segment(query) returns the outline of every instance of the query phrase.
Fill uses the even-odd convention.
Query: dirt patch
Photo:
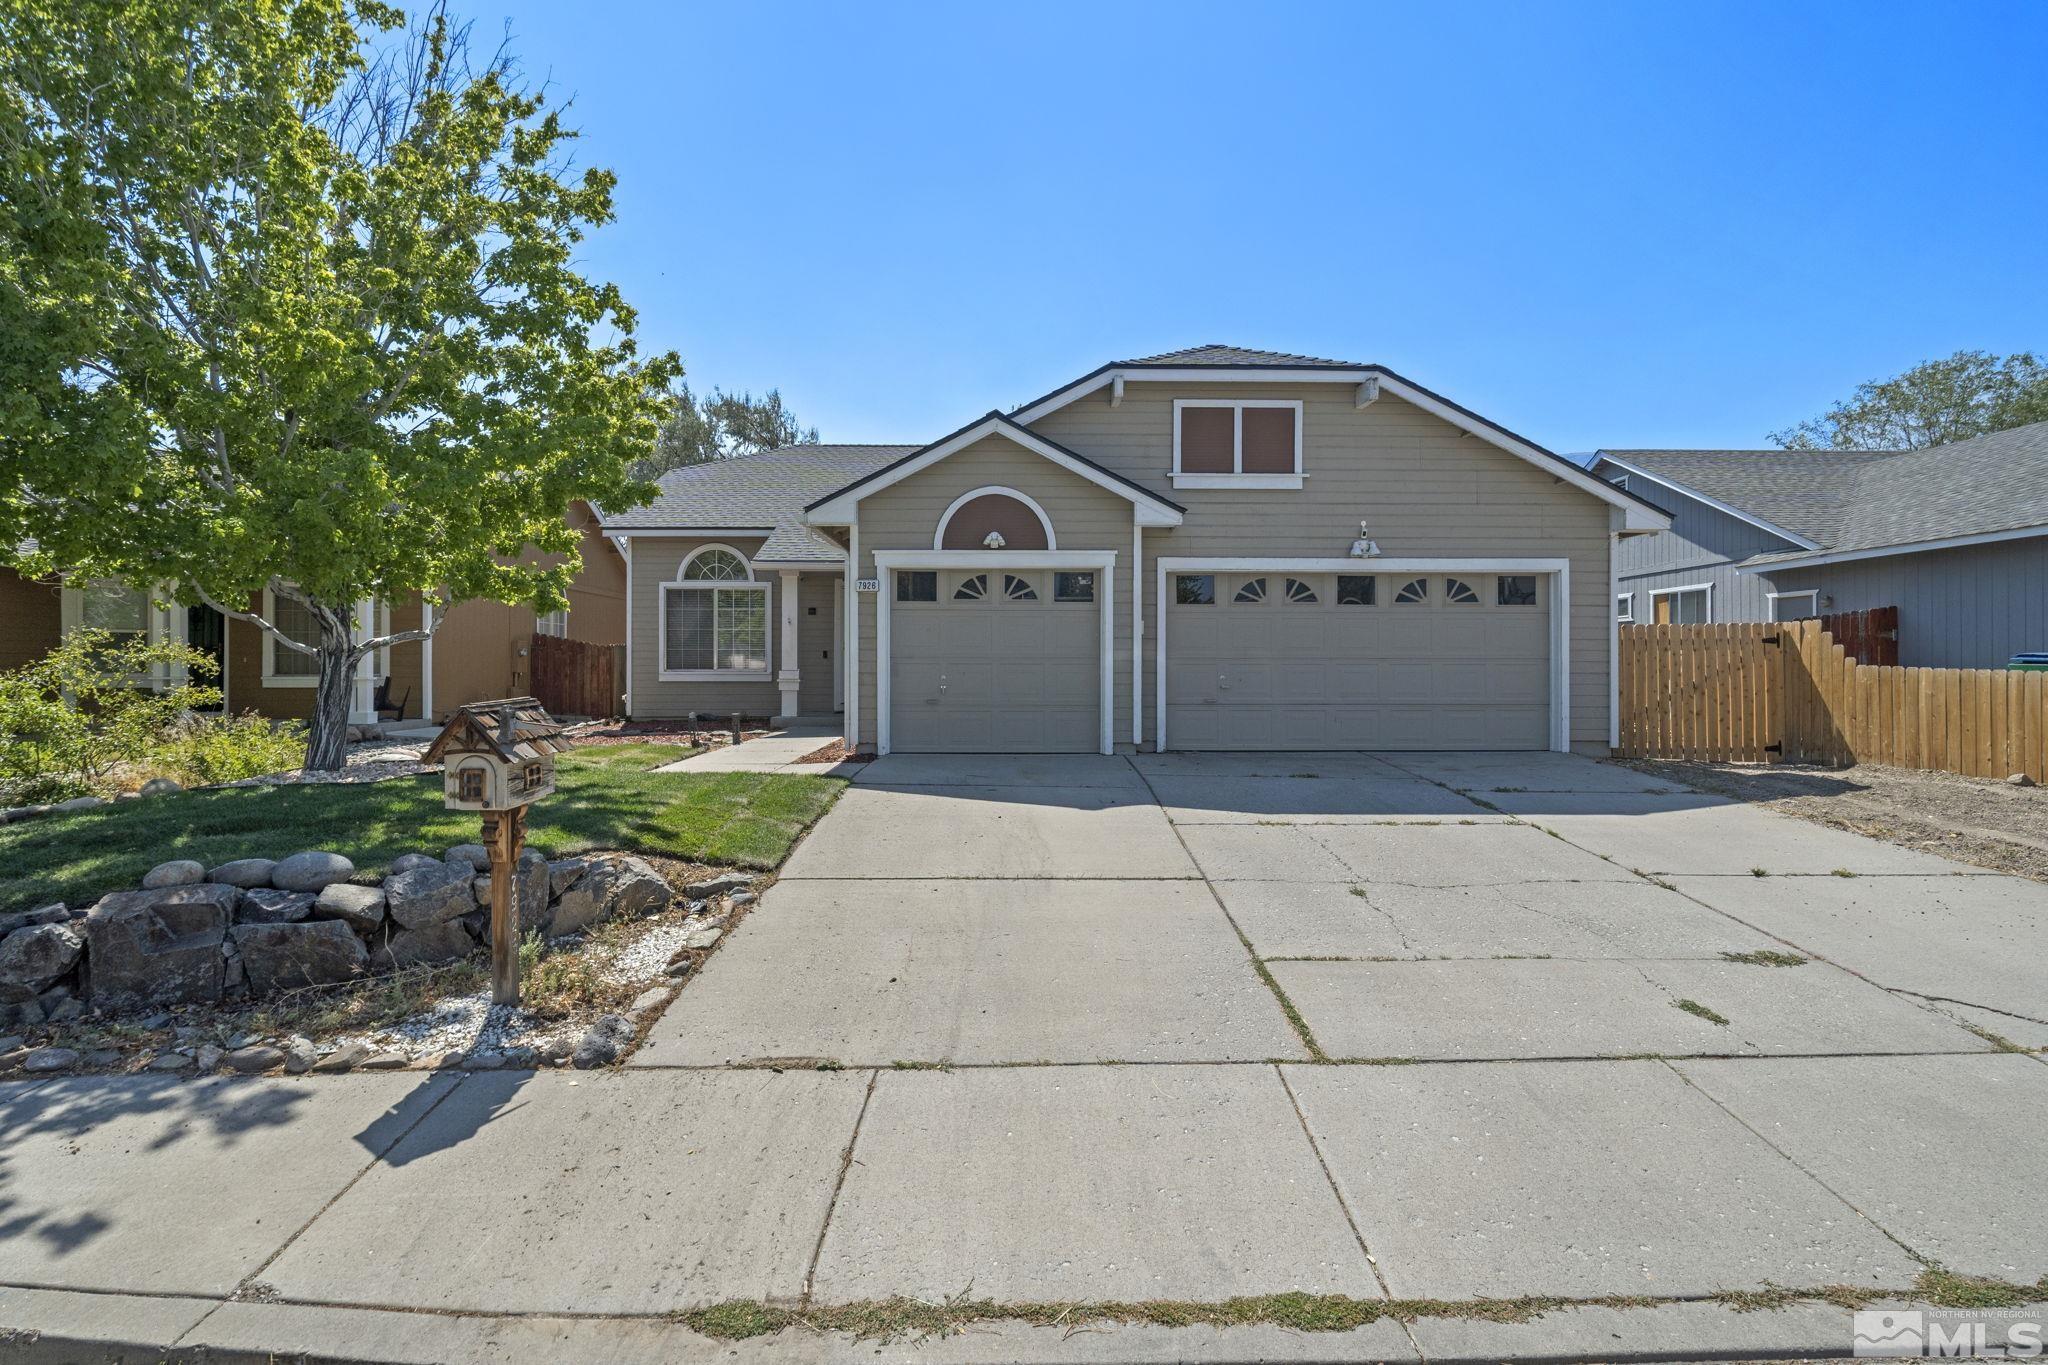
[[[825,745],[795,760],[796,763],[827,765],[848,761],[854,756],[843,739],[835,739]]]
[[[1753,766],[1655,760],[1622,760],[1620,765],[1707,791],[1758,804],[1803,819],[1997,871],[2048,882],[2048,788],[2011,786],[2005,781],[1869,764],[1841,770],[1804,765]]]
[[[655,743],[694,745],[701,748],[719,747],[734,742],[729,718],[704,717],[694,724],[686,719],[630,722],[598,726],[573,731],[569,737],[574,746],[595,746]],[[753,739],[769,733],[766,721],[755,716],[742,719],[742,739]]]

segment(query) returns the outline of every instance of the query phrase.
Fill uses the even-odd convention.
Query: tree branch
[[[304,644],[294,640],[258,613],[230,608],[218,601],[202,587],[195,583],[191,585],[203,602],[226,617],[253,624],[272,636],[277,642],[297,652],[311,656],[319,653],[318,647]]]

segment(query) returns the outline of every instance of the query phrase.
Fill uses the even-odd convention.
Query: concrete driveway
[[[1562,755],[1445,754],[886,759],[870,764],[620,1072],[121,1085],[100,1077],[15,1087],[0,1100],[1,1175],[16,1235],[0,1245],[0,1323],[167,1322],[181,1349],[366,1352],[373,1358],[877,1359],[874,1343],[794,1330],[736,1346],[698,1336],[669,1316],[739,1299],[825,1308],[893,1300],[1198,1304],[1301,1292],[1371,1300],[1628,1297],[1511,1324],[1430,1313],[1333,1334],[1264,1327],[993,1327],[886,1358],[972,1360],[1691,1358],[1848,1353],[1848,1310],[1811,1299],[1770,1313],[1734,1312],[1714,1295],[1846,1285],[1909,1299],[1930,1266],[2030,1286],[2048,1272],[2034,1173],[2048,1167],[2048,1014],[2048,890]]]

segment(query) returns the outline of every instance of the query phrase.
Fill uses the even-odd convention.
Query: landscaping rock
[[[26,1042],[25,1036],[17,1035],[11,1035],[0,1039],[0,1056],[22,1049]]]
[[[410,1059],[406,1054],[399,1052],[386,1052],[371,1056],[357,1063],[357,1069],[367,1071],[386,1071],[404,1069],[409,1065]]]
[[[684,889],[685,896],[692,899],[706,899],[751,887],[753,875],[740,872],[728,872],[704,881],[687,885]]]
[[[15,1017],[13,1022],[26,1027],[34,1027],[46,1022],[46,1015],[42,1006],[36,1000],[28,1000],[14,1007]]]
[[[542,1041],[535,1050],[540,1058],[551,1063],[557,1063],[567,1060],[574,1051],[574,1043],[566,1037],[555,1037]]]
[[[208,1044],[198,1047],[196,1054],[196,1061],[199,1068],[203,1071],[211,1072],[219,1066],[225,1054],[225,1049],[215,1044]]]
[[[394,970],[415,965],[437,965],[462,959],[475,949],[470,936],[459,922],[444,922],[417,929],[405,929],[398,932],[373,956],[372,965],[378,971]]]
[[[313,1063],[310,1069],[314,1074],[335,1074],[347,1072],[355,1068],[357,1064],[373,1055],[374,1049],[362,1042],[353,1042],[342,1045],[333,1052]]]
[[[300,923],[261,923],[236,926],[229,932],[239,951],[251,992],[260,996],[287,989],[348,981],[366,972],[370,957],[361,939],[346,924],[335,920],[317,920]]]
[[[480,945],[488,944],[489,938],[490,915],[487,910],[479,909],[464,915],[457,921],[466,931],[474,942]]]
[[[2037,785],[2034,779],[2025,772],[2017,772],[2008,776],[2006,782],[2010,785],[2018,787],[2033,787]]]
[[[84,1016],[86,1012],[86,1007],[83,1001],[74,998],[63,1000],[53,1006],[45,1005],[46,1019],[48,1023],[65,1023]]]
[[[590,1069],[615,1063],[635,1038],[635,1028],[632,1022],[622,1015],[608,1014],[600,1017],[578,1042],[573,1053],[573,1065],[578,1069]]]
[[[688,930],[681,941],[684,948],[697,949],[708,948],[717,942],[723,933],[722,926],[715,924],[707,924]]]
[[[306,919],[312,912],[316,899],[312,893],[261,888],[245,892],[236,912],[236,922],[246,924],[272,924],[293,923]]]
[[[444,855],[444,861],[468,866],[476,871],[487,871],[491,864],[489,851],[483,844],[471,843],[448,848]]]
[[[472,910],[475,904],[471,891],[474,870],[466,863],[449,862],[414,869],[389,878],[383,888],[390,917],[404,929],[420,929],[444,923]]]
[[[668,883],[645,861],[632,857],[593,862],[582,877],[557,901],[549,932],[558,935],[581,931],[605,919],[665,911],[674,897]]]
[[[206,878],[209,882],[250,889],[270,886],[276,861],[265,858],[245,858],[225,863],[211,870]]]
[[[158,864],[142,877],[140,885],[145,890],[200,883],[206,879],[206,870],[202,863],[187,859],[178,859]]]
[[[589,860],[582,858],[570,858],[551,862],[549,866],[549,890],[552,897],[558,898],[584,875],[590,865]]]
[[[108,803],[98,796],[85,795],[53,804],[49,809],[54,813],[64,813],[96,809]]]
[[[356,871],[350,859],[336,853],[321,851],[307,851],[293,854],[277,863],[271,873],[271,885],[281,890],[317,893],[332,884],[348,880]]]
[[[178,793],[184,790],[183,785],[173,779],[159,776],[151,778],[140,786],[137,794],[142,797],[152,797]]]
[[[33,1048],[21,1062],[22,1070],[32,1074],[45,1074],[68,1070],[76,1066],[81,1060],[80,1054],[72,1049],[55,1046]]]
[[[310,1040],[300,1036],[295,1036],[286,1043],[283,1066],[287,1074],[302,1074],[312,1069],[319,1060],[319,1054],[315,1046]]]
[[[492,875],[486,872],[476,875],[471,884],[471,891],[477,907],[488,910],[491,902]]]
[[[30,1054],[30,1050],[26,1048],[18,1048],[0,1055],[0,1071],[7,1071],[19,1068]]]
[[[59,902],[27,911],[15,912],[0,917],[0,937],[5,937],[23,928],[42,924],[65,923],[75,917],[64,903]]]
[[[495,1050],[483,1050],[469,1053],[466,1058],[464,1064],[469,1070],[496,1070],[504,1067],[506,1059],[503,1053]]]
[[[418,853],[408,853],[400,855],[392,860],[387,869],[387,877],[425,867],[438,866],[442,860],[434,858],[430,855]]]
[[[733,892],[728,899],[729,905],[736,908],[754,903],[757,899],[756,894],[750,891]]]
[[[313,915],[344,922],[358,933],[369,934],[384,922],[386,915],[386,896],[382,888],[336,883],[324,889],[313,905]]]
[[[627,1008],[625,1012],[628,1018],[636,1020],[664,1006],[671,999],[669,990],[659,987],[653,987],[641,993]]]
[[[145,1017],[138,1025],[141,1029],[151,1031],[162,1029],[172,1024],[174,1016],[167,1012],[161,1012]]]
[[[21,929],[0,940],[0,987],[33,995],[42,992],[77,963],[84,946],[80,935],[66,924],[42,924]]]
[[[164,1052],[156,1055],[146,1065],[146,1069],[153,1072],[179,1072],[189,1068],[194,1064],[192,1059],[174,1052]]]
[[[85,922],[88,982],[95,1002],[113,1005],[200,1002],[219,999],[226,983],[226,963],[223,946],[241,892],[229,885],[206,884],[109,894],[91,909]]]
[[[260,1073],[285,1064],[287,1055],[284,1050],[273,1046],[259,1045],[239,1049],[227,1054],[224,1060],[229,1069],[246,1074]]]

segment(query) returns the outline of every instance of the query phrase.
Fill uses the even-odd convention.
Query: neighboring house
[[[586,504],[576,503],[568,519],[581,533],[582,567],[569,592],[570,608],[542,619],[530,609],[474,599],[451,608],[431,640],[396,645],[364,661],[350,721],[368,724],[377,720],[375,704],[381,684],[396,718],[442,720],[464,703],[530,692],[528,661],[536,631],[612,645],[624,640],[625,570],[621,549],[598,531],[597,517]],[[267,633],[247,622],[227,619],[209,606],[160,607],[144,592],[113,582],[32,581],[0,566],[0,669],[15,668],[40,656],[73,630],[90,625],[124,636],[182,640],[220,661],[227,709],[296,720],[310,716],[318,661],[277,644]],[[299,640],[313,638],[310,620],[291,600],[266,591],[253,598],[248,606]],[[377,633],[418,628],[424,604],[417,592],[399,604],[363,604]]]
[[[1674,519],[1669,532],[1633,539],[1620,551],[1616,612],[1622,621],[1679,623],[1787,620],[1887,606],[1900,608],[1899,662],[1918,667],[2001,667],[2015,653],[2048,650],[2048,422],[1915,452],[1602,450],[1591,465],[1595,473],[1667,507]]]
[[[1378,366],[1208,345],[1103,367],[1011,413],[993,412],[926,446],[800,446],[670,472],[652,506],[604,517],[604,529],[627,546],[629,710],[636,718],[729,713],[826,719],[836,715],[851,746],[874,751],[1111,751],[1115,749],[1569,749],[1605,753],[1613,726],[1612,556],[1617,539],[1669,526],[1655,505]]]

